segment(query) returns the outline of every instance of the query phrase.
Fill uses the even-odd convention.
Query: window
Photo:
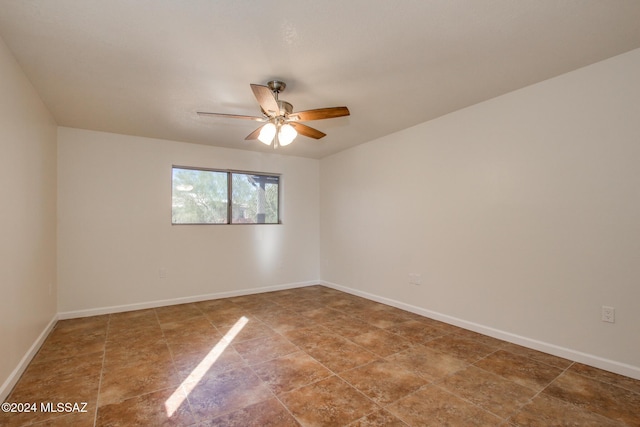
[[[228,201],[228,194],[227,173],[218,171],[177,168],[173,167],[172,208],[172,223],[177,224],[206,224],[227,223]]]
[[[213,170],[174,166],[172,170],[172,224],[252,224],[260,223],[269,224],[279,224],[279,187],[280,179],[278,175],[253,172]]]
[[[279,187],[279,176],[254,174],[248,173],[231,173],[232,179],[232,223],[278,223]]]

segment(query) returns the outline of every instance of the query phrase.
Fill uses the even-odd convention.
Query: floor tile
[[[194,303],[188,303],[155,308],[156,314],[161,325],[167,323],[189,319],[195,317],[203,316],[202,312]]]
[[[276,399],[272,398],[243,408],[206,422],[201,425],[203,427],[293,427],[300,425],[284,406]]]
[[[49,360],[36,357],[28,367],[22,376],[20,382],[23,387],[29,384],[40,384],[47,381],[78,378],[99,377],[101,371],[103,366],[103,360],[104,352],[98,351],[99,352],[83,354],[66,358],[56,359],[53,363]]]
[[[624,422],[629,425],[640,426],[640,394],[609,384],[605,383],[583,376],[568,370],[543,391],[544,395],[551,396],[612,419]]]
[[[377,410],[370,414],[357,420],[352,423],[348,424],[348,427],[405,427],[408,425],[403,422],[393,415],[385,410],[381,409]]]
[[[286,309],[295,313],[299,315],[307,317],[306,315],[315,310],[321,310],[316,314],[317,318],[312,320],[320,322],[327,321],[327,315],[332,309],[322,302],[314,297],[310,297],[307,299],[303,299],[299,300],[301,304],[296,304],[286,305]],[[345,316],[345,313],[341,312],[333,313],[341,317]],[[324,315],[318,314],[325,311]]]
[[[92,316],[84,318],[61,320],[56,323],[55,329],[60,331],[80,333],[81,332],[94,332],[99,331],[105,333],[109,323],[109,315],[100,315],[98,316]]]
[[[368,314],[372,312],[383,312],[387,310],[390,306],[363,298],[357,298],[351,306],[351,311],[359,315],[364,315]]]
[[[71,376],[61,377],[51,376],[41,379],[27,378],[23,381],[19,381],[5,401],[10,402],[33,402],[37,404],[38,411],[34,413],[0,413],[0,426],[8,419],[12,420],[9,425],[23,425],[28,422],[33,423],[57,417],[58,413],[40,411],[40,404],[50,402],[70,402],[87,403],[87,410],[92,411],[96,409],[100,375],[91,375],[80,377]]]
[[[158,321],[156,314],[154,310],[142,310],[141,313],[133,312],[118,313],[110,316],[109,325],[107,335],[107,341],[115,341],[123,339],[128,340],[143,340],[152,337],[162,337],[162,330]]]
[[[51,360],[67,358],[83,354],[87,354],[99,352],[104,350],[106,339],[106,330],[101,329],[97,331],[78,333],[71,331],[60,331],[55,329],[41,347],[37,355],[40,360]]]
[[[228,342],[224,340],[217,332],[215,335],[200,335],[192,338],[188,336],[180,337],[167,342],[168,347],[174,358],[181,356],[179,355],[196,353],[204,355],[208,354],[213,348],[221,344],[227,346]]]
[[[345,339],[339,335],[334,333],[330,330],[322,325],[313,325],[313,326],[290,330],[283,333],[282,335],[299,347],[306,351],[332,343],[340,343],[345,341]]]
[[[610,427],[622,427],[627,424],[606,418],[602,416],[577,406],[543,394],[541,394],[524,406],[519,412],[509,419],[511,425],[519,427],[572,427],[587,426]]]
[[[0,413],[0,426],[9,426],[20,425],[58,418],[66,414],[51,412],[43,412],[41,404],[46,404],[50,402],[87,402],[86,410],[95,413],[102,362],[102,352],[49,361],[45,360],[38,363],[32,363],[25,372],[6,400],[8,402],[31,402],[36,404],[36,413]],[[65,422],[72,421],[82,424],[90,418],[93,425],[93,417],[83,412],[62,420],[56,420],[55,424],[61,425]],[[54,421],[48,421],[53,425]]]
[[[304,352],[299,351],[253,366],[254,371],[269,387],[276,394],[287,392],[323,379],[332,375],[332,372]]]
[[[217,327],[227,327],[235,325],[240,319],[249,315],[249,311],[246,309],[234,305],[234,306],[224,308],[214,307],[209,308],[205,307],[201,308],[205,316]]]
[[[75,412],[64,414],[32,425],[35,427],[94,427],[95,417],[95,409],[93,408],[87,410],[87,412]]]
[[[447,335],[445,331],[441,329],[420,321],[411,320],[391,325],[387,330],[388,331],[397,334],[415,343],[425,343],[435,338]]]
[[[390,312],[383,309],[376,309],[374,308],[356,313],[355,317],[365,321],[374,326],[384,329],[407,321],[406,317],[400,314],[394,312]]]
[[[412,343],[408,340],[398,335],[392,333],[385,330],[380,329],[372,331],[350,338],[351,341],[381,357],[385,357],[394,354],[412,347]]]
[[[221,337],[218,331],[208,319],[203,315],[202,315],[186,319],[163,323],[161,327],[164,337],[168,340],[175,340],[185,336],[214,335]]]
[[[316,324],[314,321],[288,309],[283,309],[283,310],[262,315],[258,313],[257,317],[274,330],[279,333],[284,334],[289,331],[313,326]]]
[[[153,337],[151,337],[147,340],[141,340],[133,342],[129,342],[125,340],[115,341],[108,341],[104,353],[104,368],[108,368],[133,364],[162,362],[171,360],[171,354],[165,339]]]
[[[305,299],[295,294],[295,292],[283,291],[279,291],[267,296],[271,302],[275,303],[284,307],[295,307],[305,303]]]
[[[573,362],[569,360],[535,350],[511,343],[506,343],[501,349],[515,354],[523,356],[528,358],[563,370],[569,367]]]
[[[508,418],[537,393],[533,390],[473,366],[471,366],[444,379],[439,385],[444,389],[457,396],[461,397],[502,418]]]
[[[356,420],[376,410],[377,406],[370,400],[338,377],[333,376],[328,378],[288,393],[281,394],[280,399],[295,417],[305,426],[335,426],[344,425]]]
[[[439,337],[424,343],[424,347],[452,355],[469,363],[473,363],[496,351],[496,347],[490,346],[477,341],[472,340],[456,334],[451,334]]]
[[[192,303],[197,307],[204,313],[211,311],[219,310],[234,309],[243,309],[240,305],[236,304],[229,298],[223,298],[221,299],[216,299],[200,301]]]
[[[416,318],[417,315],[410,313],[413,318],[410,317],[408,320],[417,320],[428,325],[442,330],[448,334],[455,333],[459,333],[466,330],[462,328],[440,321],[426,317],[419,316]]]
[[[461,336],[481,343],[490,346],[494,347],[497,349],[507,344],[505,341],[485,335],[469,330],[461,328],[457,328],[454,333]]]
[[[609,372],[593,367],[588,366],[580,363],[574,363],[569,369],[569,371],[606,383],[614,385],[640,394],[640,380],[635,379]]]
[[[239,368],[246,366],[246,362],[237,352],[233,347],[222,341],[218,341],[215,345],[192,347],[182,347],[178,350],[172,350],[174,365],[181,381],[185,380],[189,377],[195,375],[203,376],[210,374],[214,374]],[[220,347],[215,346],[220,345]]]
[[[347,338],[355,337],[355,336],[374,331],[382,330],[366,322],[356,318],[353,318],[348,321],[344,321],[343,319],[330,321],[322,324],[332,332]]]
[[[436,386],[428,386],[388,406],[387,410],[403,421],[412,426],[497,426],[503,423],[502,419],[483,410],[478,407],[447,392]]]
[[[272,394],[267,387],[250,368],[244,367],[209,376],[202,380],[189,391],[187,398],[192,410],[198,421],[212,420],[228,413],[239,410],[247,406],[273,398]]]
[[[171,409],[167,407],[167,402],[177,392],[172,388],[158,391],[100,407],[97,414],[96,427],[135,426],[188,426],[194,423],[195,420],[185,399],[183,404]]]
[[[147,309],[143,310],[139,310],[109,314],[109,328],[112,329],[122,328],[131,329],[140,326],[159,325],[155,309]]]
[[[143,346],[148,345],[149,342],[156,340],[164,339],[164,334],[158,323],[145,325],[135,325],[130,328],[124,327],[114,328],[110,326],[107,335],[106,343],[108,345],[112,343],[118,346]]]
[[[563,372],[562,370],[531,359],[502,350],[498,350],[487,357],[474,364],[476,366],[536,391],[540,391],[549,384]]]
[[[340,376],[358,390],[381,406],[384,406],[400,399],[414,392],[427,383],[427,381],[416,376],[411,372],[385,360],[381,360],[341,373]]]
[[[275,335],[259,338],[232,344],[236,351],[250,364],[257,364],[300,350],[295,345],[281,336],[277,334]]]
[[[331,370],[337,373],[366,364],[378,359],[378,356],[359,346],[343,338],[339,340],[324,341],[321,346],[310,348],[305,348],[305,351],[314,358]]]
[[[141,395],[179,385],[181,380],[174,368],[173,362],[169,359],[161,362],[132,364],[121,366],[116,366],[106,369],[103,373],[100,387],[99,402],[100,406],[117,402]]]
[[[260,309],[264,307],[269,307],[273,305],[270,301],[261,294],[255,294],[253,295],[247,295],[229,298],[228,297],[228,301],[230,301],[239,307],[249,310],[256,309]]]
[[[313,309],[306,309],[303,311],[303,315],[308,318],[316,322],[321,323],[329,322],[337,320],[341,320],[346,322],[350,320],[352,317],[341,311],[333,309],[326,307],[321,307]]]
[[[260,338],[272,336],[276,334],[276,332],[268,326],[255,318],[247,318],[247,322],[238,332],[233,334],[232,342],[235,343]],[[235,331],[233,326],[218,326],[217,329],[222,336],[229,337],[230,333]]]
[[[468,363],[463,360],[451,355],[434,351],[419,345],[417,345],[407,350],[390,356],[386,360],[412,372],[419,377],[431,382],[439,380],[443,378],[467,367]]]
[[[356,299],[352,296],[344,293],[337,296],[328,297],[323,301],[326,306],[343,311],[349,312],[350,307],[354,305]]]
[[[296,316],[300,316],[300,314],[289,309],[267,300],[263,304],[250,307],[243,307],[246,311],[246,315],[254,316],[255,317],[264,322],[264,317],[271,316],[282,313],[287,313],[292,314]]]

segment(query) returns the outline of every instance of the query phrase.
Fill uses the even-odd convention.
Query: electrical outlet
[[[602,321],[605,322],[614,323],[615,321],[615,309],[614,307],[606,306],[602,306]]]
[[[421,274],[415,273],[409,273],[409,284],[418,286],[422,284],[422,278]]]
[[[167,270],[163,268],[159,269],[159,278],[161,279],[165,279],[167,276]]]

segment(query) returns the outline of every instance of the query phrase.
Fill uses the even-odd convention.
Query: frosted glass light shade
[[[279,143],[281,146],[285,146],[291,143],[295,139],[297,135],[297,131],[289,124],[285,124],[281,126],[278,136]]]
[[[274,137],[276,132],[276,128],[274,124],[273,123],[269,123],[265,125],[264,125],[261,130],[258,137],[259,140],[266,145],[270,145],[273,140]]]

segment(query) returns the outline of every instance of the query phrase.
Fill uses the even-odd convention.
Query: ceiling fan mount
[[[269,146],[273,142],[274,147],[288,145],[299,134],[315,139],[319,139],[327,135],[322,132],[299,122],[343,117],[351,114],[346,106],[324,108],[294,112],[292,103],[278,99],[278,94],[284,91],[287,83],[279,80],[268,81],[266,86],[254,84],[250,86],[260,106],[263,117],[204,112],[196,113],[202,116],[212,116],[252,120],[265,123],[247,136],[244,140],[252,140],[257,139]]]
[[[283,92],[286,88],[286,83],[278,80],[274,80],[267,82],[267,87],[273,92],[277,94],[278,93]]]

